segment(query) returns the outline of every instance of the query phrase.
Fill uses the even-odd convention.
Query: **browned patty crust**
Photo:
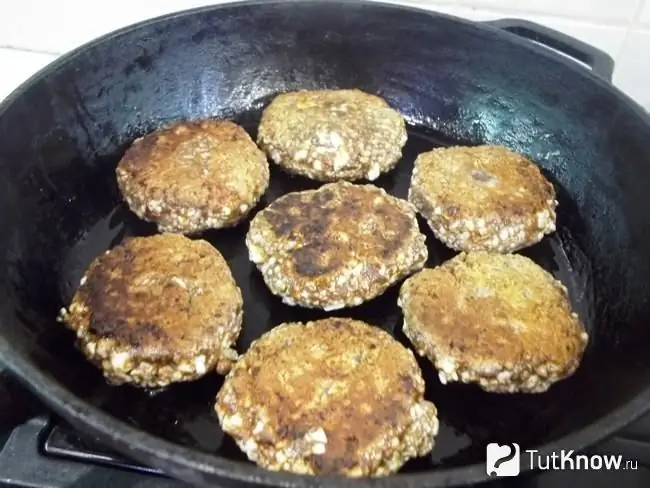
[[[559,281],[528,258],[520,255],[477,252],[468,254],[462,253],[436,268],[423,270],[405,281],[400,290],[399,304],[404,314],[404,331],[421,355],[430,359],[437,369],[442,383],[455,381],[478,384],[485,390],[504,393],[522,392],[537,393],[546,391],[552,384],[573,374],[580,362],[588,340],[588,336],[576,313],[572,312],[567,290]]]
[[[287,304],[329,310],[358,305],[379,295],[399,280],[424,266],[428,255],[424,236],[419,230],[415,212],[410,203],[387,194],[384,190],[372,185],[357,185],[342,181],[324,185],[318,189],[291,193],[280,198],[258,213],[252,221],[246,239],[251,260],[258,266],[269,289]]]
[[[287,171],[320,181],[353,180],[373,180],[393,169],[401,157],[402,149],[407,139],[405,122],[400,113],[389,106],[384,99],[357,89],[336,90],[303,90],[278,95],[263,112],[258,131],[258,142],[274,162]]]
[[[409,192],[409,199],[427,221],[435,236],[453,250],[469,252],[482,250],[506,253],[515,251],[539,242],[546,235],[555,231],[557,202],[554,187],[543,175],[538,166],[522,156],[502,147],[485,145],[474,147],[459,147],[439,148],[422,154],[416,159]]]
[[[82,279],[69,307],[61,311],[61,318],[76,334],[86,357],[101,368],[109,381],[116,384],[131,383],[145,387],[162,387],[172,382],[193,380],[213,370],[225,374],[237,356],[232,348],[240,332],[242,321],[242,295],[223,256],[206,241],[190,239],[179,234],[164,234],[148,237],[130,238],[94,260]]]
[[[116,169],[117,181],[123,196],[132,211],[140,218],[156,223],[160,231],[191,234],[207,230],[234,226],[245,218],[267,189],[269,182],[269,167],[265,156],[243,128],[229,121],[217,120],[205,120],[196,122],[178,122],[136,140],[126,152]]]
[[[383,330],[355,320],[339,318],[329,318],[313,322],[283,324],[266,333],[250,347],[228,376],[217,397],[215,408],[225,432],[231,435],[252,461],[265,468],[308,474],[334,474],[352,477],[385,475],[395,472],[410,458],[431,452],[438,429],[437,411],[433,404],[424,400],[424,382],[418,365],[413,354]]]

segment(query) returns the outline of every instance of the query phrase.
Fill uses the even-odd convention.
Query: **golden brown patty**
[[[255,341],[227,377],[217,397],[215,408],[224,431],[231,435],[251,460],[264,468],[306,474],[334,474],[352,477],[385,475],[396,472],[408,459],[431,452],[438,429],[437,411],[434,405],[423,398],[425,385],[413,354],[384,331],[359,321],[337,318],[330,318],[314,322],[282,324]]]
[[[175,234],[163,234],[150,237],[130,238],[94,260],[85,274],[69,308],[62,309],[60,318],[76,333],[85,355],[102,369],[106,378],[116,384],[129,382],[144,387],[161,387],[173,382],[193,380],[213,370],[225,374],[238,355],[232,348],[241,330],[243,299],[227,264],[221,254],[206,241],[194,240]]]
[[[407,139],[405,123],[400,113],[393,109],[382,98],[354,89],[340,90],[301,91],[282,94],[276,97],[263,112],[258,132],[258,142],[272,160],[287,171],[321,181],[373,179],[393,168],[401,157],[401,151]]]
[[[572,312],[566,288],[551,275],[529,259],[520,255],[477,252],[467,254],[463,253],[433,269],[425,269],[405,281],[400,291],[399,304],[404,314],[404,332],[421,354],[433,362],[443,383],[454,381],[477,383],[485,390],[496,392],[524,392],[533,393],[546,391],[552,384],[573,374],[581,360],[588,338],[576,314]]]
[[[215,120],[206,120],[198,122],[179,122],[136,140],[119,163],[116,170],[118,184],[124,198],[133,212],[140,218],[156,223],[160,231],[191,234],[213,228],[221,228],[237,225],[257,203],[269,184],[269,170],[266,158],[243,128],[231,122]]]
[[[408,202],[388,195],[384,190],[371,185],[356,185],[346,182],[325,184],[318,189],[287,194],[274,202],[255,216],[250,225],[246,240],[251,260],[258,266],[269,289],[287,304],[329,310],[358,305],[381,294],[391,285],[423,267],[427,258],[426,238],[419,230],[414,209]]]
[[[469,252],[482,250],[509,253],[536,243],[555,230],[557,200],[553,186],[542,174],[537,166],[522,156],[498,146],[439,148],[419,155],[415,163],[409,194],[409,199],[428,222],[436,237],[452,249]]]

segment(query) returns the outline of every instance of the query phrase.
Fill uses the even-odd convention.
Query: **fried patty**
[[[281,324],[255,341],[231,371],[217,397],[215,408],[224,431],[230,435],[253,462],[267,469],[313,475],[380,476],[396,472],[408,459],[431,452],[438,430],[437,409],[431,402],[424,400],[425,385],[413,353],[395,340],[385,331],[362,322],[343,318],[329,318],[313,322]]]
[[[588,340],[588,336],[576,313],[572,312],[567,289],[550,274],[526,257],[515,254],[477,252],[468,254],[462,253],[434,269],[425,269],[405,281],[401,288],[398,303],[404,314],[404,332],[420,354],[428,358],[435,365],[442,383],[453,382],[476,383],[488,391],[502,393],[538,393],[546,391],[552,384],[573,374],[580,362]]]
[[[342,181],[324,185],[318,189],[291,193],[281,197],[257,214],[251,222],[246,241],[251,261],[255,262],[272,294],[282,297],[285,304],[324,309],[328,311],[358,305],[383,293],[388,287],[423,267],[428,255],[424,234],[419,231],[415,211],[408,202],[389,195],[382,189],[371,185],[357,185]]]
[[[265,156],[243,128],[229,121],[205,120],[197,122],[178,122],[136,140],[126,152],[116,168],[117,182],[123,197],[132,211],[142,219],[156,223],[160,231],[191,234],[207,230],[234,226],[247,216],[266,190],[269,183],[269,167]]]
[[[375,179],[394,168],[401,157],[402,148],[408,139],[404,120],[400,113],[390,107],[386,101],[379,97],[356,89],[339,90],[299,91],[278,95],[263,112],[258,131],[258,143],[275,163],[289,172],[321,181]]]
[[[163,234],[149,237],[130,238],[94,260],[82,279],[69,307],[61,310],[60,319],[76,333],[83,352],[89,360],[101,368],[108,381],[114,384],[129,383],[143,387],[163,387],[173,382],[194,380],[214,370],[224,375],[238,357],[233,346],[241,330],[243,299],[228,266],[221,254],[206,241],[190,239],[178,234]]]
[[[467,252],[479,250],[509,253],[537,243],[546,235],[555,231],[557,201],[554,187],[542,174],[539,167],[524,157],[505,148],[497,146],[439,148],[419,155],[416,160],[409,192],[409,199],[427,221],[435,236],[450,248]]]

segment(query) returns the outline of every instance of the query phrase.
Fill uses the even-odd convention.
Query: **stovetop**
[[[186,485],[166,477],[157,470],[140,465],[106,449],[94,440],[79,434],[51,414],[41,403],[14,380],[0,371],[0,487],[72,488],[179,488]],[[577,488],[585,486],[592,488],[646,488],[650,486],[650,415],[641,419],[614,437],[591,449],[587,454],[604,454],[621,455],[625,459],[638,462],[637,469],[622,471],[550,471],[533,473],[515,478],[504,478],[477,486],[484,488]]]

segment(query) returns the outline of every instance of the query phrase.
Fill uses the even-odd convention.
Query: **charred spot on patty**
[[[286,303],[318,308],[331,309],[357,305],[376,296],[398,280],[422,267],[428,255],[424,235],[420,233],[414,210],[407,202],[388,195],[384,190],[371,185],[355,185],[345,181],[325,185],[318,189],[291,193],[279,198],[257,214],[251,223],[246,239],[251,258],[261,271],[266,283],[274,294],[282,296]]]
[[[76,332],[82,350],[89,360],[101,368],[108,381],[114,384],[129,383],[146,387],[161,387],[173,382],[196,379],[213,370],[225,373],[236,357],[233,347],[241,329],[243,304],[241,294],[223,257],[205,241],[190,239],[181,235],[162,234],[148,237],[131,238],[95,259],[87,271],[68,308],[62,311],[62,320]]]

